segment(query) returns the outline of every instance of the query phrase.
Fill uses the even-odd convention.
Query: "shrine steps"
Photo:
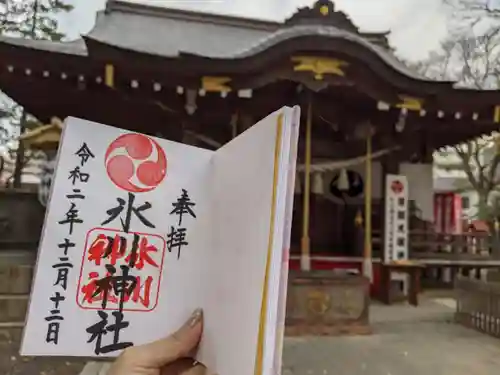
[[[35,252],[10,250],[2,250],[0,253],[0,340],[3,335],[5,330],[20,330],[24,325],[25,317],[28,304],[35,261]]]

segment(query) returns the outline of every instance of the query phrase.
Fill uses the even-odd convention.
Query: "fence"
[[[457,304],[457,310],[455,316],[456,322],[467,327],[477,330],[492,336],[500,338],[500,283],[496,282],[487,282],[463,278],[457,278],[455,285]]]
[[[486,258],[498,254],[500,259],[500,241],[498,237],[485,232],[467,232],[460,234],[449,234],[439,233],[429,230],[426,231],[413,229],[408,232],[409,242],[410,258],[417,258],[426,257],[435,258],[441,255],[449,259],[475,259]],[[382,249],[382,236],[380,231],[373,231],[372,238],[373,243],[378,248]]]

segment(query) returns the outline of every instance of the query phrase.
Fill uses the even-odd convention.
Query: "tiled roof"
[[[220,58],[233,59],[253,55],[287,40],[307,36],[316,36],[328,39],[342,39],[361,45],[377,55],[390,66],[406,75],[419,80],[428,80],[408,68],[394,57],[391,52],[370,39],[370,35],[376,38],[378,34],[357,34],[334,26],[315,24],[306,25],[302,24],[288,25],[282,23],[188,11],[133,4],[120,1],[109,1],[107,9],[98,13],[96,24],[87,37],[97,41],[128,50],[167,57],[176,57],[183,53],[192,54],[215,59]],[[52,52],[85,56],[87,52],[84,40],[80,39],[70,42],[52,42],[3,37],[0,41],[9,44]]]

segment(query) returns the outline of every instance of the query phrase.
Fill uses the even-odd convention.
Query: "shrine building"
[[[500,118],[500,92],[455,88],[452,81],[437,82],[421,76],[409,69],[395,57],[387,39],[388,33],[364,33],[330,1],[319,0],[310,6],[299,9],[282,23],[134,4],[115,0],[108,0],[106,9],[98,13],[96,25],[88,34],[69,42],[54,42],[9,38],[0,38],[0,89],[43,123],[72,116],[210,149],[217,149],[259,120],[283,106],[301,105],[302,117],[292,239],[292,267],[305,269],[326,268],[320,259],[338,259],[328,267],[356,267],[362,260],[381,259],[387,223],[384,202],[387,175],[406,176],[409,202],[405,209],[410,218],[407,230],[432,230],[434,222],[432,164],[433,151],[483,135],[487,135],[498,129]],[[396,260],[412,259],[413,249],[410,237],[407,254]],[[43,136],[53,139],[44,127]],[[60,126],[54,129],[60,135]]]

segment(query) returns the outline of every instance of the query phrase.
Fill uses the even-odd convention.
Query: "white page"
[[[167,178],[152,192],[137,194],[137,202],[146,197],[153,205],[149,219],[158,226],[154,229],[133,227],[134,231],[141,231],[164,237],[171,225],[175,224],[168,214],[181,189],[185,188],[196,205],[196,220],[190,222],[188,236],[189,243],[178,260],[177,254],[165,253],[159,300],[153,312],[126,311],[126,318],[131,324],[120,335],[120,341],[133,341],[137,345],[162,337],[176,329],[196,306],[205,310],[204,331],[198,359],[219,375],[241,373],[254,375],[270,228],[280,233],[273,237],[272,245],[275,263],[280,263],[284,238],[284,209],[280,211],[277,207],[285,207],[286,185],[282,179],[274,206],[277,213],[273,224],[271,218],[272,197],[275,163],[277,120],[279,113],[287,113],[285,109],[272,114],[215,153],[163,140],[155,139],[168,156]],[[58,345],[48,345],[45,341],[47,323],[40,311],[48,311],[53,284],[52,264],[58,258],[56,237],[62,230],[56,224],[68,209],[63,206],[68,185],[67,173],[79,159],[74,160],[75,146],[87,141],[95,156],[85,164],[91,176],[85,187],[86,200],[79,214],[91,218],[72,234],[79,242],[71,256],[76,270],[80,271],[78,261],[82,259],[86,232],[102,223],[99,216],[114,205],[111,198],[126,194],[111,183],[105,172],[105,150],[112,141],[125,132],[118,129],[71,118],[63,135],[58,168],[53,185],[53,199],[48,210],[41,246],[21,353],[25,355],[61,355],[93,356],[94,345],[86,343],[90,335],[84,330],[92,323],[96,323],[96,310],[83,310],[75,303],[80,272],[70,272],[63,308],[65,320],[61,324]],[[285,130],[278,152],[282,153],[283,143],[290,149],[290,129]],[[272,312],[273,320],[265,322],[275,328],[278,302],[274,300]],[[269,328],[265,326],[266,352],[270,347]],[[279,171],[288,166],[287,157],[279,161]],[[270,297],[276,300],[279,293],[275,290]],[[273,359],[262,364],[267,369]],[[93,271],[84,267],[85,273]]]
[[[161,183],[149,192],[136,192],[134,205],[137,209],[149,201],[152,207],[139,212],[156,227],[151,228],[144,224],[133,213],[129,231],[149,234],[141,237],[157,247],[157,251],[145,251],[159,267],[153,267],[145,256],[142,269],[138,265],[130,273],[141,278],[140,285],[124,307],[124,320],[130,324],[120,332],[119,342],[130,342],[137,345],[160,338],[176,329],[197,306],[206,304],[205,284],[191,280],[193,276],[200,275],[209,260],[206,249],[209,238],[209,199],[206,189],[212,152],[181,144],[128,132],[115,128],[69,117],[66,122],[59,153],[58,164],[52,187],[52,193],[46,216],[21,350],[21,355],[95,356],[96,341],[87,342],[92,335],[85,330],[99,321],[98,311],[102,308],[102,301],[84,302],[82,290],[92,272],[99,272],[99,277],[104,278],[104,261],[98,267],[84,260],[87,232],[91,244],[98,234],[115,235],[114,229],[130,241],[133,236],[124,234],[119,218],[105,224],[106,211],[118,206],[118,199],[128,200],[128,190],[151,189],[137,178],[155,177]],[[178,225],[178,217],[170,214],[173,204],[181,194],[185,188],[191,200],[197,204],[193,208],[196,219],[187,214],[183,215],[182,226],[186,228],[186,240],[189,244],[181,249],[179,258],[175,248],[170,252],[164,247],[170,227]],[[130,178],[112,171],[116,184],[112,182],[105,168],[121,161],[120,171],[127,170],[126,160],[132,154],[136,155],[135,167],[148,159],[151,167],[158,160],[163,160],[161,149],[166,156],[166,176],[162,179],[161,167],[153,174],[140,170]],[[75,223],[72,235],[68,230],[68,224],[59,224],[71,207],[72,201],[83,223]],[[53,266],[59,263],[70,263],[66,289],[57,280],[59,271]],[[93,155],[82,166],[76,153],[83,144],[87,145]],[[86,181],[72,181],[69,176],[76,166],[89,177]],[[64,256],[64,249],[57,246],[66,239],[75,244]],[[113,342],[113,332],[102,337],[101,347]],[[121,275],[119,265],[124,263],[125,257],[119,258],[120,253],[115,250],[116,268]],[[77,188],[84,199],[69,199],[65,196],[70,194]],[[54,330],[59,322],[57,345],[54,332],[46,341],[49,325]],[[106,158],[106,150],[111,146],[136,145],[132,148],[116,147]],[[49,299],[57,294],[65,299],[57,304]],[[52,316],[63,316],[64,320],[46,321]],[[107,310],[110,325],[115,322],[111,311]],[[108,308],[116,309],[118,304],[108,301]],[[126,133],[134,136],[114,141]],[[149,285],[149,302],[139,299],[147,295]],[[115,355],[120,353],[116,351],[100,355]],[[119,217],[127,217],[124,211]],[[158,181],[150,181],[153,186]]]
[[[279,286],[277,322],[276,324],[277,328],[274,359],[272,374],[281,374],[283,345],[284,337],[287,293],[288,283],[289,258],[292,222],[296,172],[297,153],[300,122],[300,107],[294,107],[291,116],[290,126],[291,130],[289,159],[288,166],[285,217],[283,236],[283,248],[282,253]]]
[[[281,110],[270,115],[217,151],[214,157],[214,169],[212,185],[213,222],[212,257],[217,262],[213,277],[219,284],[211,291],[210,298],[218,302],[206,307],[204,332],[199,352],[198,359],[212,371],[221,375],[254,375],[256,360],[261,308],[262,303],[267,255],[272,228],[271,215],[276,146],[281,148],[281,144],[276,145],[277,133],[277,120]]]
[[[275,236],[272,250],[270,268],[268,277],[267,308],[263,365],[263,374],[272,374],[276,353],[277,325],[279,305],[280,282],[282,266],[283,252],[285,237],[287,193],[289,181],[288,177],[289,173],[290,152],[292,146],[290,140],[292,132],[292,120],[294,112],[292,108],[286,108],[284,112],[283,121],[283,133],[280,160],[280,165],[278,173],[278,182],[276,210],[274,225]]]

